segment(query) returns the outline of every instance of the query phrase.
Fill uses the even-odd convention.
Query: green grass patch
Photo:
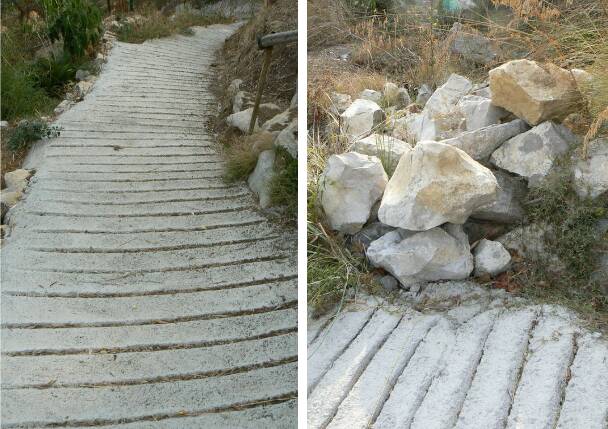
[[[292,158],[286,149],[279,147],[276,149],[275,170],[277,173],[274,177],[271,183],[271,200],[273,205],[279,205],[286,207],[286,213],[289,219],[295,221],[297,218],[298,196],[298,161]]]
[[[17,127],[13,130],[8,138],[7,146],[11,151],[16,152],[27,148],[34,142],[43,138],[53,138],[60,135],[60,128],[56,126],[52,126],[40,121],[28,121],[24,120],[19,123]]]
[[[121,22],[122,26],[118,29],[117,34],[118,40],[131,43],[141,43],[146,40],[166,37],[174,34],[193,35],[194,33],[190,27],[197,26],[206,26],[214,24],[229,23],[234,22],[233,18],[227,17],[220,15],[203,15],[186,12],[175,15],[173,18],[168,17],[157,11],[139,11],[144,15],[143,19],[138,19],[133,22]]]

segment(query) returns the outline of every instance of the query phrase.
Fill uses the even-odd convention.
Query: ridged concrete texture
[[[11,232],[2,249],[2,427],[200,428],[296,428],[297,343],[295,238],[269,223],[258,211],[247,187],[223,182],[223,163],[212,134],[204,127],[214,101],[211,89],[217,52],[236,25],[216,25],[197,29],[194,36],[179,36],[137,44],[116,43],[91,94],[56,121],[63,129],[60,137],[46,144],[24,200],[11,213]]]
[[[308,402],[308,428],[374,429],[606,429],[608,425],[608,343],[597,334],[592,334],[579,327],[574,317],[562,308],[545,305],[533,305],[514,299],[499,291],[488,291],[465,281],[430,285],[418,296],[409,301],[389,304],[372,298],[349,306],[335,317],[309,323],[308,378],[310,392]]]

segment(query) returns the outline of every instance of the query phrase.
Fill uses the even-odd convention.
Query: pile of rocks
[[[514,236],[521,236],[525,213],[520,203],[530,188],[539,186],[556,166],[556,160],[568,153],[573,152],[572,173],[577,191],[581,196],[596,198],[608,191],[608,141],[600,139],[591,142],[588,159],[582,159],[575,149],[580,143],[578,138],[560,122],[581,106],[582,96],[578,89],[577,80],[590,78],[581,70],[565,70],[550,64],[540,64],[526,60],[514,60],[490,71],[488,84],[476,85],[464,77],[454,74],[432,94],[425,85],[417,96],[418,109],[412,107],[406,90],[389,83],[382,92],[365,90],[351,104],[348,95],[334,94],[334,108],[340,115],[343,130],[351,144],[351,152],[331,156],[320,180],[320,201],[330,227],[347,235],[352,247],[363,252],[374,266],[380,267],[396,278],[403,287],[415,290],[428,281],[465,279],[470,276],[495,276],[509,269],[511,262],[510,250],[529,258],[547,251],[542,245],[544,229],[537,225],[531,228],[542,231],[533,244],[522,245]],[[391,289],[396,283],[385,277],[381,282]]]
[[[272,179],[277,174],[276,165],[276,149],[283,148],[293,159],[297,159],[297,92],[292,99],[290,105],[286,110],[282,110],[279,106],[273,103],[264,103],[260,104],[253,135],[248,139],[251,143],[251,150],[259,153],[258,159],[255,169],[248,178],[248,184],[252,191],[258,196],[261,208],[269,208],[271,204],[270,192]],[[253,111],[254,95],[242,89],[243,80],[236,79],[228,86],[227,95],[231,102],[232,114],[226,117],[226,122],[229,127],[242,134],[248,134],[250,124]],[[269,146],[269,148],[259,151],[259,147]]]

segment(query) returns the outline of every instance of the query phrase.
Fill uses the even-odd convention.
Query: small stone
[[[360,230],[370,217],[372,207],[381,197],[388,179],[380,161],[377,157],[364,155],[354,152],[330,156],[325,169],[320,179],[320,201],[331,228],[345,233],[353,234]]]
[[[385,114],[378,104],[372,101],[361,99],[356,99],[341,115],[341,117],[343,122],[345,133],[353,137],[361,137],[366,135],[383,122],[385,118]]]
[[[608,138],[599,138],[588,143],[588,151],[586,160],[581,158],[580,153],[574,157],[573,164],[574,187],[579,197],[583,198],[587,197],[596,198],[608,191]]]
[[[9,124],[8,121],[3,121],[5,120],[1,121],[0,122],[0,128],[5,129],[3,128],[8,128]]]
[[[487,274],[495,276],[505,271],[509,268],[511,261],[511,255],[500,242],[483,239],[477,244],[474,250],[475,264],[475,276],[478,277]]]
[[[380,285],[382,286],[385,292],[389,292],[389,293],[399,289],[399,283],[393,276],[389,275],[384,275],[386,276],[382,276],[379,280]]]
[[[495,166],[527,178],[530,187],[537,187],[550,172],[556,159],[567,152],[576,140],[575,136],[564,126],[547,121],[522,134],[516,136],[507,141],[493,153],[490,160]]]
[[[85,81],[91,78],[92,76],[90,72],[86,70],[79,69],[75,74],[75,79],[78,81]]]
[[[406,89],[398,87],[397,85],[393,83],[387,82],[384,87],[383,92],[383,96],[385,103],[389,106],[394,106],[398,109],[403,108],[411,104],[411,99]]]
[[[365,252],[371,243],[389,232],[395,230],[395,228],[377,221],[369,224],[352,236],[350,243],[355,251],[361,251]]]
[[[226,122],[228,126],[235,128],[246,134],[249,132],[249,128],[253,111],[253,107],[234,113],[230,115],[226,118]],[[256,123],[254,129],[255,130],[259,130],[259,121],[260,120],[256,119]]]
[[[239,91],[232,97],[232,112],[237,113],[247,109],[254,106],[254,98],[249,92],[243,91]]]
[[[93,88],[93,84],[95,84],[91,81],[79,81],[75,86],[74,90],[76,98],[79,100],[83,99],[91,90]]]
[[[425,141],[417,144],[413,150],[403,155],[385,190],[379,211],[379,220],[386,224],[413,231],[424,231],[447,222],[463,224],[472,212],[483,205],[496,201],[497,181],[491,171],[474,160],[464,152],[452,146],[437,142]]]
[[[381,92],[369,89],[365,89],[359,94],[358,98],[361,99],[368,100],[379,104],[382,99],[382,94]]]
[[[229,85],[227,89],[226,93],[229,99],[233,99],[240,90],[241,85],[243,84],[243,80],[239,79],[234,79]]]
[[[272,180],[275,174],[274,169],[274,164],[276,156],[274,150],[267,150],[260,153],[255,169],[248,178],[248,185],[253,192],[258,195],[260,207],[263,208],[268,208],[271,204],[271,186]]]
[[[9,191],[14,191],[23,192],[27,186],[28,180],[31,176],[31,172],[27,170],[23,169],[19,169],[11,172],[5,173],[4,177],[6,185]]]
[[[570,113],[577,111],[581,107],[582,98],[574,78],[570,71],[561,68],[553,64],[542,64],[524,59],[510,61],[490,71],[489,78],[493,104],[504,108],[532,125],[536,125],[549,120],[562,120]]]

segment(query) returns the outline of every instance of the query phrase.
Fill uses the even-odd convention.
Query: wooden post
[[[265,51],[265,57],[258,83],[258,87],[252,113],[249,129],[249,134],[253,133],[259,110],[259,105],[261,101],[263,91],[265,87],[267,76],[271,61],[273,47],[278,44],[284,44],[297,41],[297,31],[286,31],[288,32],[273,33],[257,38],[258,48]]]
[[[112,9],[111,0],[107,0],[108,15],[111,15],[112,13]]]
[[[273,47],[271,46],[265,49],[265,56],[264,61],[258,82],[258,86],[255,100],[252,113],[249,129],[250,136],[254,131],[262,95],[264,89],[269,68],[271,61]]]

